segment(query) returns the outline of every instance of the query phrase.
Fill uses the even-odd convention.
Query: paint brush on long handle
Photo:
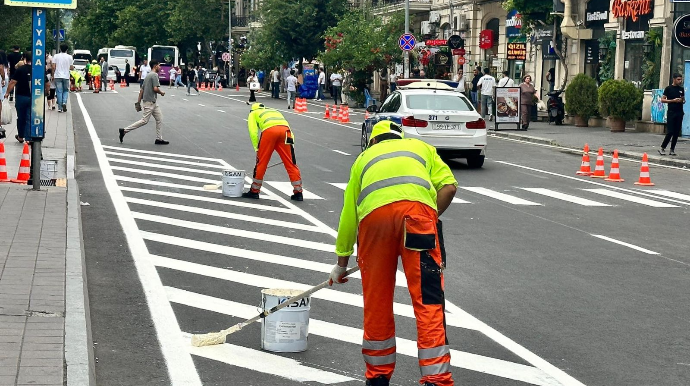
[[[222,344],[226,342],[227,336],[240,330],[250,324],[268,316],[277,311],[295,302],[296,301],[309,296],[315,292],[327,286],[329,281],[327,280],[322,283],[310,289],[290,298],[286,301],[268,310],[264,310],[256,316],[252,318],[221,331],[213,333],[201,334],[192,335],[191,342],[192,346],[199,347]],[[356,266],[346,270],[344,277],[348,276],[360,269]]]

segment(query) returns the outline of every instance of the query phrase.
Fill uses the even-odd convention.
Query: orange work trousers
[[[288,137],[292,140],[292,134],[289,127],[280,125],[271,127],[261,132],[258,149],[256,156],[256,164],[253,176],[253,180],[250,191],[256,193],[260,191],[269,162],[274,151],[278,153],[288,174],[290,180],[292,184],[294,193],[302,192],[302,184],[300,171],[297,165],[293,145],[285,143]]]
[[[94,86],[96,91],[100,91],[101,87],[101,77],[99,76],[95,76],[91,78],[93,78]]]
[[[393,305],[398,256],[401,258],[416,319],[418,355],[422,383],[427,382],[442,386],[454,386],[450,368],[450,350],[446,335],[444,311],[444,281],[442,269],[445,265],[442,238],[439,243],[437,212],[427,205],[418,202],[400,201],[380,207],[369,214],[360,222],[358,238],[358,262],[361,272],[364,300],[364,334],[362,351],[366,365],[366,378],[371,379],[381,375],[389,379],[394,372],[396,347]]]

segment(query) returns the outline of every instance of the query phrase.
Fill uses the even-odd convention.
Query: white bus
[[[76,70],[83,72],[87,63],[90,63],[92,59],[92,56],[89,50],[81,50],[75,49],[73,52],[74,66]]]
[[[148,56],[149,61],[154,60],[159,62],[161,67],[159,74],[159,79],[162,84],[167,84],[169,81],[169,72],[171,68],[180,66],[180,58],[179,49],[175,46],[170,46],[154,45],[148,49]]]
[[[106,59],[109,65],[117,66],[120,71],[124,74],[125,70],[125,60],[127,60],[130,65],[130,70],[139,63],[139,59],[135,47],[118,45],[113,48],[108,48],[108,56]]]

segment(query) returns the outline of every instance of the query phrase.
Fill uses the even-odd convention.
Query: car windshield
[[[73,62],[74,65],[81,65],[85,66],[87,64],[87,60],[79,59],[75,59]]]
[[[126,58],[130,58],[134,57],[134,52],[131,50],[117,49],[113,49],[109,52],[110,57],[116,57],[121,58],[119,57]]]
[[[432,110],[445,110],[468,111],[473,111],[471,104],[464,98],[459,95],[445,94],[438,95],[434,94],[414,94],[406,96],[406,104],[409,109]]]

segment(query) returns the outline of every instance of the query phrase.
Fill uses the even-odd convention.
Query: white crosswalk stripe
[[[530,201],[493,190],[481,187],[460,187],[460,189],[467,190],[479,194],[483,196],[489,197],[511,204],[517,205],[532,206],[541,206],[541,204]]]
[[[293,187],[291,182],[276,181],[264,181],[264,184],[267,184],[275,189],[284,195],[289,196],[293,195]],[[303,189],[303,198],[306,200],[323,200],[323,198],[311,192],[306,189]]]
[[[554,198],[573,203],[585,206],[606,207],[611,205],[606,204],[583,198],[572,195],[567,194],[554,191],[549,189],[539,188],[521,188],[524,190],[549,197]]]
[[[661,208],[675,208],[678,206],[662,202],[656,201],[649,199],[640,197],[611,190],[605,189],[595,188],[597,189],[583,189],[583,190],[601,195],[615,198],[648,206],[652,207]]]

